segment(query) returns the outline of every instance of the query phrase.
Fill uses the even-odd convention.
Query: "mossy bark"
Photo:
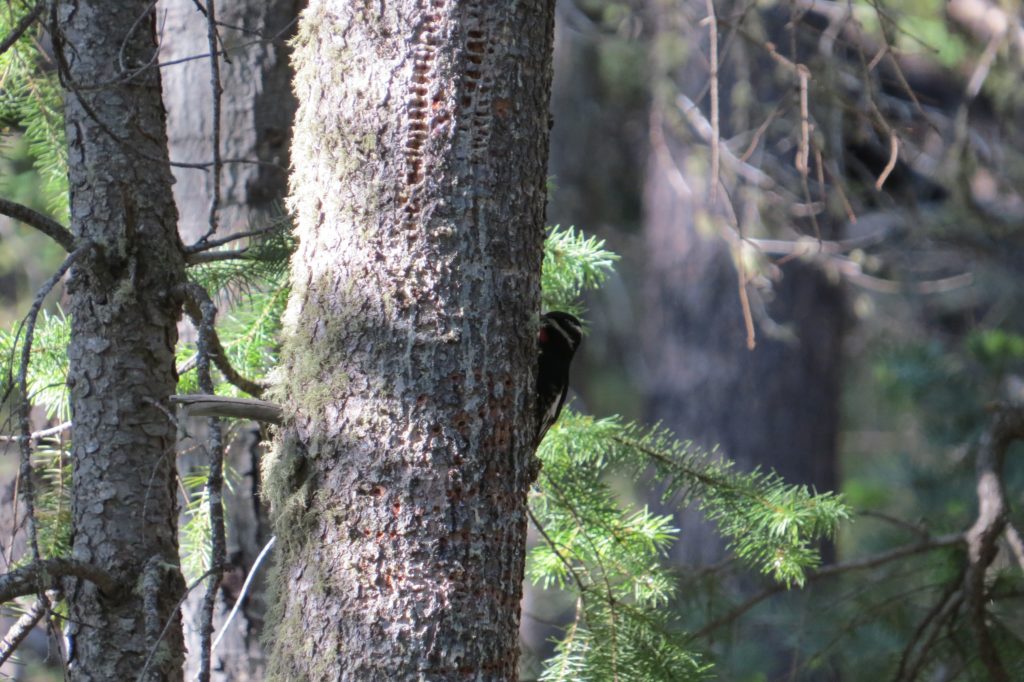
[[[293,263],[293,289],[286,322],[288,333],[280,389],[290,417],[264,476],[280,546],[271,677],[275,679],[514,679],[534,420],[533,376],[545,199],[553,0],[508,3],[403,0],[395,3],[313,2],[302,17],[296,45],[296,94],[300,102],[293,145],[292,205],[301,244]]]
[[[178,567],[174,454],[175,427],[159,406],[175,389],[174,347],[181,302],[174,292],[184,278],[184,258],[177,234],[158,70],[147,66],[155,59],[155,17],[149,0],[126,0],[118,3],[82,0],[58,4],[55,54],[64,73],[72,230],[80,243],[91,242],[96,247],[73,268],[68,286],[72,329],[68,352],[70,397],[73,420],[73,557],[99,565],[117,577],[124,587],[116,594],[102,594],[89,582],[68,579],[64,592],[69,604],[70,680],[137,680],[150,651],[155,649],[148,679],[180,680],[183,650],[176,605],[184,587]],[[161,640],[159,631],[170,622],[166,635]]]

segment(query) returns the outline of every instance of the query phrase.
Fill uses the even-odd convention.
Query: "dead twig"
[[[226,560],[225,528],[223,514],[223,435],[219,418],[211,417],[208,424],[208,439],[209,471],[206,485],[209,508],[212,538],[210,575],[200,612],[199,636],[200,640],[200,668],[198,674],[199,682],[209,682],[211,666],[211,649],[214,610]],[[197,371],[201,390],[213,395],[214,389],[210,367],[213,341],[215,337],[214,327],[216,308],[207,292],[199,285],[193,283],[184,285],[188,298],[187,308],[199,330]],[[212,0],[206,6],[212,17]]]

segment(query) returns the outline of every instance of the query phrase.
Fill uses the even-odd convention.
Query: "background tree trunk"
[[[71,680],[128,680],[137,678],[165,623],[171,622],[151,665],[151,679],[180,680],[183,651],[176,604],[184,589],[178,565],[174,452],[175,426],[157,406],[176,390],[174,347],[181,304],[175,288],[184,281],[184,265],[171,187],[158,68],[142,68],[155,58],[155,17],[149,0],[128,0],[118,3],[83,0],[56,7],[60,34],[54,37],[59,63],[66,59],[66,113],[72,229],[77,239],[97,245],[73,270],[68,287],[72,320],[69,384],[73,422],[73,558],[98,564],[122,579],[123,590],[117,595],[101,595],[93,584],[71,580],[65,585],[72,645]]]
[[[280,552],[271,676],[277,679],[515,679],[518,653],[517,633],[525,551],[526,500],[534,442],[534,377],[545,193],[553,2],[431,2],[427,10],[409,0],[372,8],[352,3],[313,2],[302,17],[296,51],[298,112],[293,153],[292,201],[301,245],[294,266],[283,377],[289,420],[266,476]]]
[[[299,0],[221,0],[217,4],[218,29],[229,59],[220,61],[222,91],[221,153],[224,158],[257,160],[263,163],[229,163],[221,176],[220,235],[262,227],[280,217],[287,192],[288,151],[295,108],[286,40],[292,36],[300,5]],[[240,475],[232,490],[225,490],[228,567],[216,607],[214,624],[218,634],[237,597],[244,580],[270,536],[269,522],[258,492],[260,444],[260,429],[253,424],[226,450],[227,467]],[[193,59],[164,69],[163,77],[170,155],[178,161],[199,162],[212,159],[212,95],[209,59]],[[262,680],[265,659],[261,642],[266,605],[265,576],[269,560],[257,572],[242,605],[217,648],[212,665],[212,680]],[[166,0],[158,5],[162,20],[162,60],[169,62],[209,53],[206,17],[192,4]],[[175,168],[175,197],[180,216],[179,233],[186,244],[196,242],[209,230],[209,211],[213,189],[213,174],[199,169]],[[198,621],[203,592],[196,589],[182,606],[188,656],[186,660],[186,678],[193,679],[198,669],[199,653]],[[204,455],[178,455],[181,471],[206,463]],[[201,439],[206,419],[192,419],[188,430]]]
[[[734,247],[724,235],[739,235],[724,206],[731,201],[746,237],[787,237],[816,233],[809,220],[772,206],[766,193],[740,181],[725,168],[715,204],[711,200],[710,146],[685,121],[671,89],[655,101],[644,201],[648,266],[646,286],[646,348],[649,369],[647,417],[706,447],[720,446],[724,454],[748,470],[757,466],[778,472],[787,482],[809,484],[822,491],[835,489],[844,304],[841,286],[814,266],[793,259],[777,268],[778,277],[761,299],[751,283],[746,283],[757,319],[757,347],[752,351],[747,348]],[[779,73],[774,62],[747,53],[743,41],[737,41],[718,74],[721,138],[758,126],[760,109],[749,102],[774,102],[791,88],[791,72]],[[708,34],[704,25],[693,38],[685,66],[656,59],[659,73],[686,73],[674,87],[698,103],[707,122],[711,120],[707,83]],[[695,513],[684,515],[682,540],[677,546],[689,564],[710,564],[720,560],[725,550],[721,538]],[[660,26],[673,25],[688,11],[690,17],[705,15],[705,2],[662,6]],[[789,43],[780,17],[766,11],[758,23],[779,44]],[[765,167],[780,169],[778,181],[797,182],[791,155],[766,162]],[[817,217],[821,238],[836,239],[840,221],[822,211]],[[671,44],[680,37],[664,32],[655,37],[656,45]],[[732,4],[718,2],[715,11],[731,18]],[[819,110],[831,105],[825,101],[814,103]]]

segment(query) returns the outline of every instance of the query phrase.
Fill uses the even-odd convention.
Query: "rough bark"
[[[505,3],[406,0],[385,5],[314,1],[303,15],[296,45],[296,92],[300,103],[293,147],[292,206],[296,214],[301,249],[294,260],[283,386],[290,418],[266,474],[280,550],[272,679],[515,679],[526,526],[525,508],[535,425],[533,379],[544,209],[553,8],[552,0]]]
[[[82,0],[56,6],[56,53],[68,91],[65,98],[72,230],[78,240],[96,244],[88,257],[73,268],[68,286],[72,321],[69,382],[73,423],[73,558],[96,564],[117,576],[123,585],[119,594],[103,595],[89,582],[69,580],[64,587],[69,604],[69,634],[72,639],[71,680],[136,680],[161,628],[172,622],[151,663],[151,679],[180,680],[183,650],[176,604],[184,589],[178,566],[174,472],[175,427],[158,407],[175,389],[174,348],[180,303],[174,291],[184,278],[184,266],[171,187],[158,69],[143,67],[155,56],[155,18],[149,0],[128,0],[118,3]]]
[[[228,163],[221,174],[220,235],[263,227],[280,215],[287,192],[288,149],[295,106],[286,40],[291,37],[301,2],[297,0],[220,0],[215,10],[227,58],[221,61],[221,155],[227,159],[257,160],[261,163]],[[239,594],[242,583],[271,535],[265,509],[258,495],[259,430],[246,429],[247,438],[239,439],[226,451],[226,466],[242,475],[231,491],[225,491],[228,567],[215,611],[215,627],[218,633]],[[177,161],[200,162],[212,159],[212,94],[209,59],[192,59],[164,69],[163,80],[170,154]],[[244,601],[214,654],[212,680],[262,680],[265,658],[260,641],[265,611],[265,564],[257,571]],[[162,60],[170,62],[209,53],[206,17],[193,4],[167,0],[158,4],[162,19]],[[179,232],[185,243],[194,243],[208,231],[214,174],[196,169],[175,167],[175,199],[180,213]],[[183,605],[187,650],[186,677],[194,678],[199,660],[198,612],[203,596],[197,589]],[[182,471],[207,463],[204,457],[182,453],[178,462]],[[188,431],[202,438],[204,419],[192,419]]]

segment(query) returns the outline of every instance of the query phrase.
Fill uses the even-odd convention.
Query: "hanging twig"
[[[708,24],[709,33],[710,93],[711,141],[711,154],[710,203],[712,209],[717,203],[719,179],[719,156],[720,128],[719,113],[718,42],[717,23],[714,5],[714,0],[706,0],[707,16],[705,20]]]
[[[20,403],[19,407],[21,439],[19,441],[21,453],[20,471],[18,478],[21,497],[25,505],[29,542],[33,561],[40,561],[40,556],[35,518],[33,481],[32,477],[33,469],[31,459],[31,439],[29,394],[27,384],[27,375],[36,321],[46,297],[70,268],[84,253],[92,248],[91,243],[78,248],[69,255],[53,275],[39,290],[23,323],[25,336],[21,348],[20,364],[16,380],[20,393]],[[16,517],[13,526],[17,527]]]
[[[218,645],[241,606],[248,591],[250,585],[260,565],[275,543],[277,536],[272,536],[256,558],[252,565],[232,608],[224,623],[222,624],[221,629],[211,646],[211,656],[215,652]]]
[[[213,630],[213,613],[223,573],[226,552],[222,494],[223,482],[223,449],[221,423],[218,417],[210,417],[208,426],[209,473],[207,483],[207,489],[212,536],[210,577],[200,612],[200,667],[198,675],[199,682],[209,682],[211,667],[211,641]],[[191,283],[183,285],[190,301],[187,306],[198,328],[198,360],[197,371],[201,390],[213,395],[214,389],[210,367],[216,308],[206,291],[199,285]],[[199,318],[195,319],[194,312],[198,308]]]
[[[212,97],[212,133],[211,138],[213,162],[212,193],[209,211],[209,229],[203,238],[204,240],[216,232],[218,228],[221,187],[221,175],[223,168],[220,148],[221,144],[221,109],[223,90],[220,74],[220,53],[218,45],[218,37],[215,0],[206,0],[207,35],[210,54],[210,81]]]

